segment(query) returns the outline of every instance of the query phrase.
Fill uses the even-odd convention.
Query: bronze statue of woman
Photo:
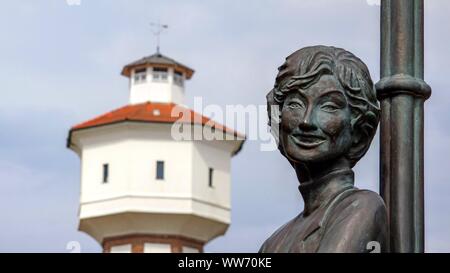
[[[299,190],[304,200],[304,211],[276,231],[261,247],[260,252],[293,252],[297,253],[316,252],[370,252],[372,246],[379,246],[380,251],[387,251],[387,212],[382,198],[375,192],[357,189],[354,185],[354,173],[351,168],[361,159],[368,149],[377,129],[380,112],[372,80],[365,64],[353,54],[343,49],[325,46],[314,46],[300,49],[287,57],[285,63],[279,68],[274,87],[267,96],[267,101],[270,124],[279,141],[279,149],[282,155],[286,157],[295,170],[299,181]]]

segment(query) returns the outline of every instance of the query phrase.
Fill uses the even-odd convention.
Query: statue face
[[[280,138],[286,155],[290,160],[300,163],[317,163],[330,160],[334,160],[345,155],[351,147],[352,143],[351,114],[343,88],[336,78],[332,75],[323,75],[317,82],[307,88],[292,92],[286,97],[282,109],[281,117]]]

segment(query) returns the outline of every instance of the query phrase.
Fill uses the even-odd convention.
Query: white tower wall
[[[81,180],[80,229],[88,233],[101,243],[104,238],[132,234],[166,234],[186,237],[206,242],[217,236],[224,234],[230,222],[230,162],[236,143],[225,141],[215,143],[204,141],[174,141],[170,134],[172,124],[142,123],[123,122],[123,123],[73,132],[72,140],[80,154],[81,159]],[[164,180],[156,180],[156,161],[164,161]],[[109,174],[107,183],[102,182],[103,164],[109,164]],[[213,186],[209,187],[209,168],[213,168]]]
[[[191,161],[195,162],[193,176],[194,183],[192,188],[193,192],[193,197],[226,209],[230,209],[230,184],[231,180],[230,173],[230,161],[231,155],[229,150],[224,147],[224,143],[214,143],[216,142],[209,143],[205,141],[199,141],[194,143],[193,157]],[[212,187],[209,186],[209,168],[213,168]],[[214,148],[213,143],[217,144]]]

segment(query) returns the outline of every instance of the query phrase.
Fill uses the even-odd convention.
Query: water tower
[[[122,107],[72,127],[68,137],[68,147],[79,155],[81,162],[81,186],[79,216],[79,230],[87,233],[102,245],[104,252],[202,252],[205,244],[216,237],[224,234],[230,224],[230,216],[231,158],[240,151],[244,141],[244,136],[183,106],[185,81],[190,79],[194,73],[192,69],[158,52],[125,66],[121,74],[129,79],[129,103]],[[178,139],[173,137],[173,124],[181,124],[191,129],[194,136],[206,128],[216,135],[226,136],[222,139],[204,140],[204,138]]]

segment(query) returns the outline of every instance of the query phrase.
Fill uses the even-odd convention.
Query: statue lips
[[[322,144],[326,139],[323,137],[318,135],[306,134],[302,133],[300,134],[295,134],[290,136],[294,143],[303,148],[307,149],[311,149],[316,147]]]

